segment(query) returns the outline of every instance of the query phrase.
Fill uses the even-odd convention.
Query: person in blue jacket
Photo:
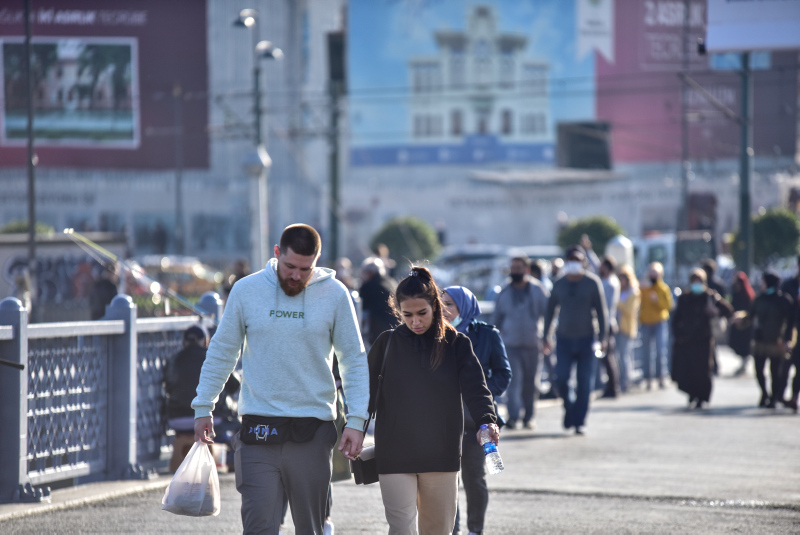
[[[487,386],[495,399],[503,394],[508,387],[511,380],[512,372],[503,342],[498,331],[495,327],[477,319],[481,313],[478,301],[470,290],[461,286],[451,286],[444,289],[442,295],[443,315],[458,331],[467,335],[472,343],[474,353],[478,358],[483,369]],[[465,422],[462,449],[461,476],[467,499],[467,525],[469,533],[482,533],[488,503],[488,491],[486,480],[483,449],[476,439],[477,428],[475,423],[471,420],[469,410],[464,410]],[[457,512],[454,534],[459,532],[459,512]]]

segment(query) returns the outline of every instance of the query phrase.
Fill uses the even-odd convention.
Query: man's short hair
[[[183,340],[188,343],[193,343],[197,344],[202,342],[208,338],[209,334],[207,330],[204,326],[200,324],[196,324],[191,326],[184,331],[183,336]]]
[[[612,273],[616,271],[617,263],[615,259],[612,257],[608,255],[604,256],[602,260],[601,265],[605,266]]]
[[[381,276],[384,276],[386,273],[385,265],[382,259],[378,257],[374,256],[370,256],[365,259],[362,263],[361,268],[363,271]]]
[[[526,268],[530,268],[531,266],[531,261],[529,257],[522,255],[518,255],[520,256],[516,256],[512,257],[511,261],[512,263],[516,261],[523,263]]]
[[[316,256],[320,253],[321,247],[321,240],[317,231],[311,226],[304,224],[294,224],[285,228],[281,236],[279,246],[281,253],[286,253],[290,247],[295,254],[305,256]]]
[[[718,267],[717,262],[712,259],[708,258],[703,260],[701,264],[702,269],[708,273],[713,274],[716,272]]]

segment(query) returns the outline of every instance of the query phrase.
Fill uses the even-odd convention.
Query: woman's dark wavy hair
[[[419,298],[426,300],[431,306],[433,311],[433,318],[430,329],[434,332],[434,348],[431,355],[431,369],[436,370],[441,364],[444,358],[446,341],[445,335],[448,330],[454,329],[443,317],[443,305],[441,299],[441,290],[436,284],[430,271],[424,267],[412,266],[410,274],[399,283],[391,301],[395,314],[401,321],[403,320],[399,304],[408,299]]]

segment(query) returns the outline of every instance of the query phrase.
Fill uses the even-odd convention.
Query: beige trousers
[[[457,480],[458,472],[437,472],[435,473],[403,474],[380,474],[379,480],[386,518],[389,525],[389,535],[417,535],[417,515],[420,535],[451,535],[454,526],[456,513],[458,487]]]

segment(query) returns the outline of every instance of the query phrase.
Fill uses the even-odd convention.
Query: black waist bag
[[[290,442],[301,443],[310,441],[323,421],[316,418],[269,417],[250,415],[243,415],[240,436],[241,442],[248,445],[275,445]]]

